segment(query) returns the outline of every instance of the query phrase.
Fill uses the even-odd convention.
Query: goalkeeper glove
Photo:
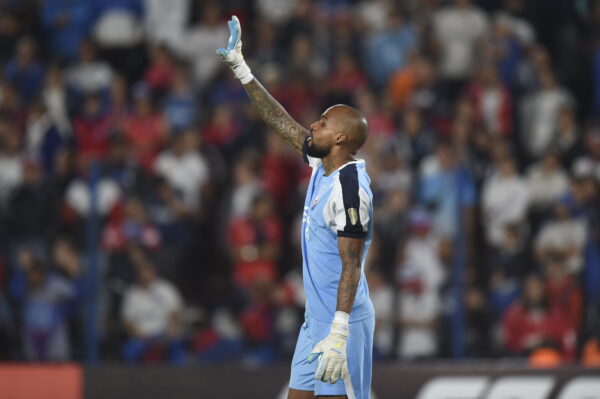
[[[248,66],[244,60],[242,53],[242,46],[241,35],[242,35],[240,23],[236,16],[232,16],[231,20],[228,23],[230,34],[227,49],[219,48],[216,52],[220,57],[233,71],[236,77],[240,80],[242,84],[247,84],[254,78]]]
[[[344,379],[348,376],[347,355],[347,341],[349,334],[349,314],[340,311],[336,311],[329,334],[326,338],[320,341],[312,350],[307,360],[310,364],[316,359],[320,357],[315,375],[315,379],[325,382],[329,381],[333,385],[339,378]]]

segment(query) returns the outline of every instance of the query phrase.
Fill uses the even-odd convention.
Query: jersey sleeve
[[[370,216],[371,204],[370,198],[366,191],[360,187],[356,165],[349,165],[340,171],[339,178],[335,183],[328,203],[324,210],[324,217],[326,222],[330,229],[337,233],[337,237],[365,238],[367,235]]]
[[[305,138],[302,148],[303,159],[305,163],[309,165],[310,167],[314,169],[319,167],[322,163],[321,159],[309,156],[307,153],[308,151],[308,142]]]

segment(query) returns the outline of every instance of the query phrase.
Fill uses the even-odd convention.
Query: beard
[[[311,140],[307,148],[307,155],[314,158],[318,158],[321,159],[327,156],[330,152],[331,148],[320,148]]]

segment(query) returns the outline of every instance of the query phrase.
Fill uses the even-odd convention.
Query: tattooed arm
[[[338,247],[342,262],[342,270],[339,283],[337,297],[337,304],[336,311],[342,311],[350,314],[352,309],[361,275],[361,262],[365,239],[361,238],[338,237]]]
[[[251,101],[258,111],[261,117],[267,124],[272,129],[284,138],[292,147],[297,153],[302,154],[302,146],[309,132],[293,119],[286,111],[268,92],[255,77],[253,80],[243,86],[247,93]]]
[[[232,19],[228,23],[230,34],[227,48],[221,48],[215,51],[221,58],[232,70],[235,75],[240,81],[244,87],[251,101],[255,106],[263,120],[289,143],[296,152],[302,155],[302,146],[309,132],[293,120],[285,110],[267,91],[252,74],[242,55],[242,43],[241,39],[242,33],[240,23],[236,16],[232,16]]]

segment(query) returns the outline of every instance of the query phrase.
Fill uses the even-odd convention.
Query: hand
[[[220,48],[215,51],[220,57],[233,71],[236,77],[244,84],[249,83],[253,78],[250,69],[247,65],[242,54],[241,27],[238,18],[234,15],[228,23],[230,34],[227,49]]]
[[[336,383],[339,378],[343,380],[347,377],[348,373],[347,358],[347,339],[349,335],[348,314],[341,312],[337,312],[328,336],[317,344],[312,350],[307,360],[309,364],[319,357],[317,369],[315,374],[315,378],[324,382]],[[339,318],[338,313],[343,313],[346,317]]]

